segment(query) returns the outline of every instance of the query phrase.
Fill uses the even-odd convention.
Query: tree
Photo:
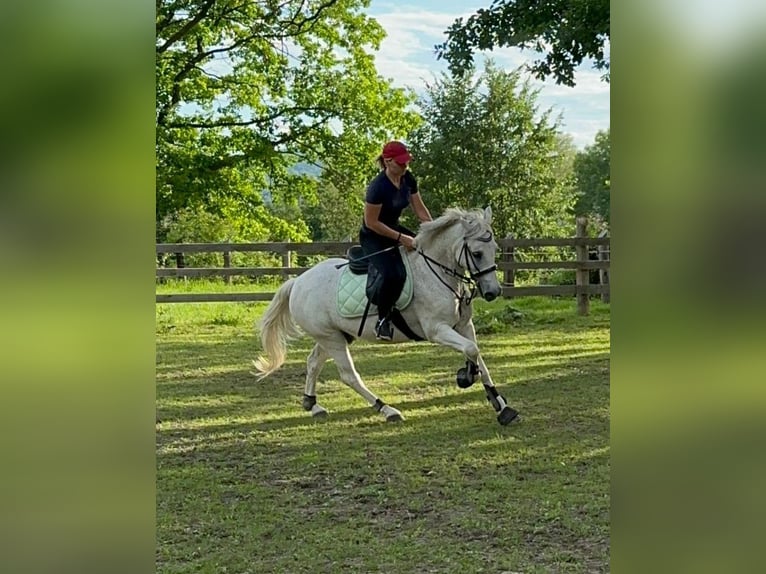
[[[574,164],[574,168],[578,198],[574,209],[578,215],[587,215],[603,221],[608,225],[610,221],[610,130],[597,132],[593,145],[586,147],[584,151],[577,154]]]
[[[493,206],[493,227],[500,237],[510,234],[527,237],[571,232],[571,211],[574,200],[567,163],[566,142],[557,131],[557,122],[550,118],[550,111],[538,114],[536,103],[537,92],[530,87],[529,81],[522,81],[519,70],[510,73],[499,70],[488,61],[483,72],[476,81],[469,79],[472,74],[456,78],[444,74],[431,86],[420,102],[425,121],[410,137],[414,157],[413,168],[430,210],[436,214],[451,206],[467,208]]]
[[[312,232],[312,240],[317,241],[336,241],[357,240],[364,209],[364,193],[352,194],[349,198],[349,194],[337,188],[330,182],[321,182],[322,191],[316,204],[308,207],[304,211],[304,216]]]
[[[557,83],[574,87],[574,70],[586,58],[592,58],[597,69],[606,71],[604,79],[608,81],[609,60],[604,53],[604,48],[610,37],[610,4],[608,0],[494,0],[488,9],[480,9],[465,21],[461,18],[457,19],[447,31],[447,39],[443,44],[436,46],[437,58],[445,58],[453,74],[463,74],[472,65],[474,52],[480,50],[491,50],[496,47],[530,48],[546,56],[542,59],[535,61],[530,70],[538,79],[553,77]]]
[[[158,0],[156,18],[156,76],[157,222],[183,207],[203,206],[208,212],[222,214],[224,210],[258,221],[274,240],[304,237],[308,229],[282,217],[284,225],[275,227],[269,218],[317,200],[316,179],[292,170],[298,161],[317,165],[332,175],[337,185],[349,194],[362,187],[373,157],[382,140],[403,135],[419,116],[405,109],[415,98],[377,75],[372,54],[384,36],[383,28],[361,12],[369,0],[258,0],[249,3],[230,0]]]

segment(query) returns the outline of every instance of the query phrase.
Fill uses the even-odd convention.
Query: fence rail
[[[329,254],[342,255],[355,242],[318,242],[306,243],[275,242],[271,243],[174,243],[156,244],[156,253],[173,253],[234,252],[269,252],[281,254],[288,252],[296,252],[302,255]],[[519,247],[541,247],[610,246],[610,237],[535,238],[515,238],[509,237],[496,240],[500,248]]]
[[[291,252],[297,252],[302,255],[333,254],[343,254],[348,247],[354,243],[348,242],[319,242],[305,243],[275,242],[273,243],[184,243],[156,244],[156,250],[157,254],[168,253],[239,252],[270,252],[280,254]]]
[[[610,237],[603,235],[595,238],[586,236],[586,223],[582,217],[577,219],[577,236],[570,238],[517,238],[509,237],[498,240],[499,252],[498,270],[503,273],[502,296],[507,298],[536,295],[573,296],[577,298],[578,313],[588,314],[590,295],[600,295],[604,301],[609,301]],[[156,278],[186,278],[217,277],[230,278],[236,276],[260,277],[265,276],[279,276],[284,278],[300,275],[310,267],[292,267],[292,255],[314,255],[343,256],[353,242],[343,242],[288,243],[176,243],[156,245],[156,254],[175,254],[177,267],[157,267]],[[181,293],[177,294],[156,294],[156,303],[240,301],[269,301],[275,293]],[[553,285],[519,286],[515,284],[515,270],[575,270],[576,281],[575,285]],[[573,247],[576,253],[576,260],[532,261],[518,261],[518,248]],[[282,256],[282,267],[230,267],[231,252],[265,252]],[[224,267],[185,267],[183,255],[194,253],[224,253]],[[599,283],[591,284],[589,279],[591,270],[599,271]],[[597,248],[597,259],[591,259],[589,247]]]

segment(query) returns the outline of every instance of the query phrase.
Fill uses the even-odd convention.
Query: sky
[[[492,0],[411,0],[405,3],[388,0],[372,0],[367,12],[388,32],[376,57],[377,70],[384,77],[392,79],[395,86],[412,88],[419,94],[423,93],[425,84],[447,69],[446,62],[436,59],[433,47],[446,39],[445,30],[459,17],[467,18],[480,8],[488,8]],[[532,85],[540,89],[537,100],[541,110],[553,109],[553,117],[561,115],[560,130],[572,136],[574,144],[581,149],[593,143],[596,133],[609,128],[610,114],[610,85],[600,79],[602,73],[592,68],[592,64],[584,62],[577,70],[575,77],[576,87],[557,85],[551,80],[544,82],[532,79]],[[484,55],[492,58],[498,66],[510,71],[525,63],[539,58],[535,52],[510,47],[476,54],[474,58],[478,69],[482,69]]]

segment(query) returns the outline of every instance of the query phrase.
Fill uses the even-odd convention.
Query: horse
[[[462,388],[468,388],[480,377],[488,400],[494,409],[501,425],[508,425],[519,415],[497,390],[479,350],[472,318],[472,302],[478,292],[487,302],[496,299],[501,293],[494,262],[498,247],[491,227],[492,211],[489,206],[484,211],[449,208],[438,219],[420,224],[413,251],[398,245],[411,276],[412,298],[400,312],[411,332],[419,338],[454,349],[464,355],[467,364],[457,372],[457,383]],[[349,261],[339,258],[330,258],[315,265],[300,275],[285,282],[276,292],[259,323],[263,352],[253,363],[259,381],[284,365],[289,341],[301,336],[301,330],[316,342],[308,357],[305,385],[302,407],[314,417],[326,417],[329,412],[316,401],[316,386],[323,364],[331,358],[335,361],[341,380],[363,397],[368,404],[389,421],[402,421],[403,417],[400,411],[384,402],[367,388],[356,369],[348,347],[356,338],[375,342],[374,320],[362,321],[364,329],[360,328],[359,319],[342,316],[338,311],[337,296],[342,268]],[[393,342],[410,341],[408,337],[396,329]]]

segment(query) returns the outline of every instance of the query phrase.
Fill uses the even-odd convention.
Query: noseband
[[[460,259],[465,253],[466,268],[470,275],[471,279],[475,281],[481,277],[489,273],[495,272],[497,268],[496,264],[480,271],[478,265],[469,248],[467,242],[468,238],[464,238],[461,254],[458,258],[458,263],[460,263]],[[492,240],[492,235],[489,231],[486,236],[477,239],[478,241],[487,242],[487,243]],[[469,258],[476,272],[472,272],[468,263]]]

